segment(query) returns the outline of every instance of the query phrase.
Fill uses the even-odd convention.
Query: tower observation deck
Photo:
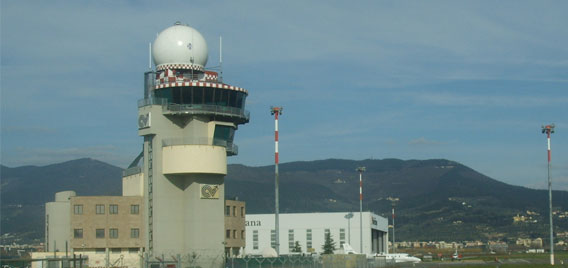
[[[165,256],[180,256],[183,267],[197,265],[204,267],[221,267],[224,251],[224,177],[227,172],[227,157],[238,154],[238,148],[233,142],[238,125],[248,123],[251,115],[244,109],[248,90],[222,82],[217,72],[204,69],[208,58],[208,49],[204,38],[197,30],[179,22],[159,33],[152,45],[152,53],[155,69],[145,73],[144,98],[138,101],[138,123],[139,135],[144,137],[143,167],[147,214],[146,221],[146,249],[149,259]]]

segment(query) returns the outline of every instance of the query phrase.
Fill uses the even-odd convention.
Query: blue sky
[[[459,162],[500,181],[536,188],[546,188],[546,138],[540,131],[541,124],[556,123],[557,131],[552,138],[552,175],[555,189],[568,189],[568,32],[567,1],[274,1],[1,1],[1,163],[8,166],[43,165],[89,156],[124,168],[141,150],[142,138],[137,135],[137,100],[143,97],[143,73],[148,67],[148,45],[160,31],[178,21],[189,24],[203,34],[209,45],[209,66],[218,65],[218,37],[223,36],[224,82],[249,89],[247,108],[251,113],[251,122],[240,127],[236,135],[240,153],[229,162],[255,166],[273,164],[273,118],[268,110],[271,105],[285,106],[280,122],[280,160],[285,162],[333,158],[352,159],[384,158],[419,159],[445,158]]]

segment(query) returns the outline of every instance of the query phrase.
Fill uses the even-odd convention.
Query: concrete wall
[[[55,202],[50,202],[46,203],[45,210],[46,216],[45,233],[46,251],[58,251],[65,252],[66,242],[70,243],[71,236],[70,229],[70,198],[75,195],[75,191],[65,191],[56,193],[55,198]]]
[[[227,171],[226,156],[226,150],[224,147],[208,145],[179,145],[177,146],[171,146],[163,147],[162,156],[163,154],[162,169],[164,174],[205,173],[210,173],[226,175]]]
[[[157,256],[165,255],[167,259],[180,253],[184,265],[190,263],[206,267],[222,267],[224,252],[224,175],[226,171],[226,153],[224,147],[208,145],[198,146],[193,145],[185,146],[184,141],[190,143],[203,140],[212,142],[216,122],[205,116],[184,116],[164,115],[161,105],[140,107],[139,114],[151,113],[151,127],[139,130],[139,134],[146,137],[144,144],[144,193],[147,210],[145,224],[152,235],[148,234],[146,244],[147,252]],[[201,189],[202,185],[211,185],[217,188],[219,198],[202,198]],[[172,139],[183,145],[165,146],[168,140]],[[151,194],[149,187],[149,173],[152,177]],[[150,141],[152,145],[152,153],[150,154]],[[151,174],[148,167],[152,167]]]
[[[323,267],[330,268],[350,268],[367,267],[367,260],[365,254],[348,254],[350,255],[342,254],[327,254],[322,256]]]
[[[122,195],[125,196],[143,196],[144,194],[144,173],[142,172],[140,173],[134,174],[129,176],[123,177],[122,182]]]
[[[289,254],[289,240],[290,230],[293,230],[293,242],[299,241],[303,253],[309,253],[309,249],[307,249],[307,230],[311,228],[312,238],[312,247],[315,252],[323,252],[322,247],[325,241],[325,230],[329,228],[332,238],[336,244],[336,248],[340,247],[341,242],[349,243],[355,251],[367,254],[373,254],[373,248],[372,229],[383,236],[381,249],[386,252],[388,237],[387,231],[388,227],[387,219],[368,212],[363,212],[363,250],[360,249],[360,240],[359,213],[354,213],[354,217],[349,221],[343,217],[348,213],[343,213],[288,213],[280,214],[280,230],[279,234],[280,246],[280,254]],[[246,254],[260,255],[264,249],[271,247],[271,232],[274,228],[274,214],[246,214],[246,246],[245,250]],[[258,232],[258,249],[254,249],[253,235],[255,230]],[[341,240],[341,229],[344,229],[345,239]],[[349,228],[351,236],[349,241]]]
[[[115,251],[102,252],[97,252],[91,249],[86,250],[80,250],[75,252],[77,267],[79,267],[79,262],[78,260],[80,256],[87,261],[82,262],[82,267],[106,267],[107,260],[110,267],[133,268],[141,268],[143,263],[141,258],[142,254],[139,252],[132,252],[127,249],[123,249],[119,252]],[[31,252],[31,259],[58,259],[65,258],[65,252],[57,252],[56,258],[54,258],[54,252]],[[32,264],[31,268],[43,268],[50,267],[47,261],[35,261],[30,264]],[[73,259],[73,255],[69,253],[66,258]]]

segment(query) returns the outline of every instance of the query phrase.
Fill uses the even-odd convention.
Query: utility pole
[[[279,161],[278,142],[278,116],[282,114],[283,107],[271,107],[271,115],[275,115],[275,245],[275,249],[278,256],[279,254],[279,176],[278,165]]]
[[[366,168],[364,167],[359,167],[355,170],[359,172],[360,182],[360,224],[360,253],[364,255],[363,248],[362,227],[362,202],[363,198],[362,189],[362,173],[366,171]]]
[[[550,172],[551,152],[550,138],[550,134],[555,132],[554,131],[555,125],[553,124],[549,124],[551,125],[542,126],[542,133],[546,133],[547,135],[548,159],[548,180],[549,202],[549,211],[550,233],[550,264],[554,266],[554,248],[553,231],[553,227],[552,196]]]

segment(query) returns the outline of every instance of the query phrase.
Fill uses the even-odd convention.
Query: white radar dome
[[[167,28],[158,34],[152,45],[152,55],[154,63],[158,70],[167,69],[186,69],[203,70],[208,60],[208,48],[204,37],[195,29],[186,25],[176,22],[174,26]]]

